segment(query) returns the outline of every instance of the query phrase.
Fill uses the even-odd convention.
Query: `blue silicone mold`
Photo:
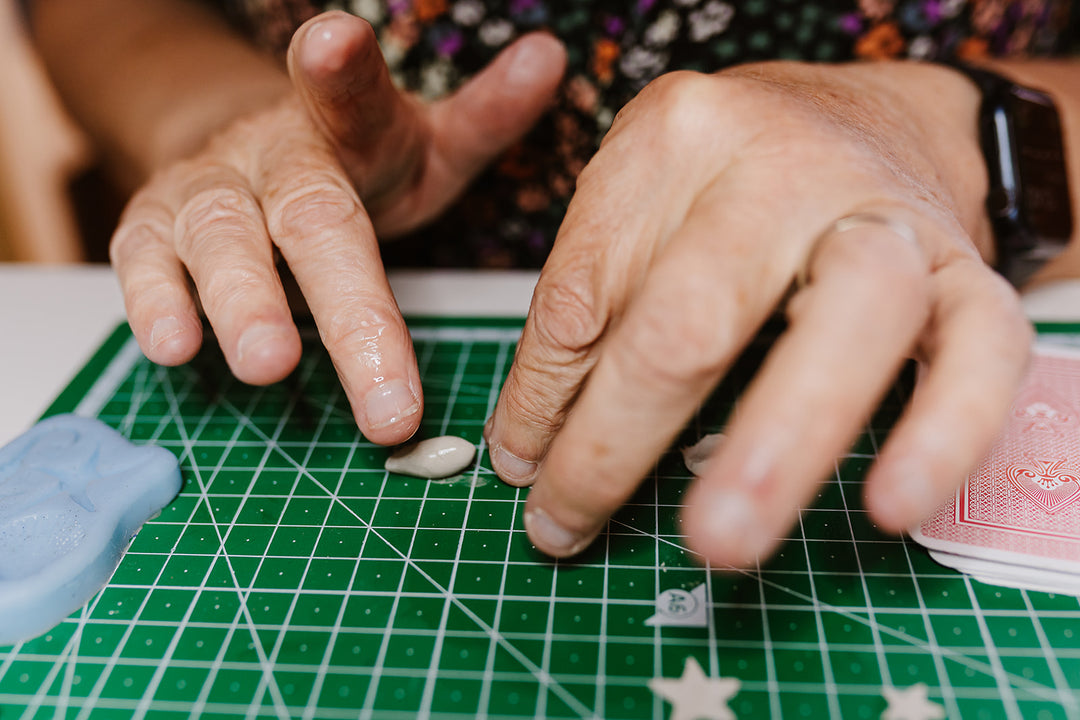
[[[45,420],[0,450],[0,644],[11,644],[44,633],[88,601],[109,579],[138,528],[176,497],[182,483],[176,456],[162,448],[137,446],[98,420],[64,414]]]

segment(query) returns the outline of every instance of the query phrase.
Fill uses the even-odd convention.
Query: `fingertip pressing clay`
[[[144,521],[161,511],[180,491],[182,480],[176,456],[164,448],[136,446],[99,420],[62,414],[42,422],[0,450],[0,644],[10,644],[42,634],[85,603],[109,580],[129,542]]]
[[[476,452],[476,446],[457,436],[441,436],[423,440],[400,449],[387,458],[385,465],[387,471],[424,478],[435,479],[448,477],[459,473],[472,463]]]
[[[682,448],[682,452],[684,463],[689,471],[695,476],[701,476],[704,472],[710,458],[726,437],[723,433],[706,434],[692,446]]]

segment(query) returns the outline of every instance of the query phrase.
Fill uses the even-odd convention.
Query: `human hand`
[[[280,380],[295,368],[302,347],[274,264],[275,247],[296,277],[351,404],[359,427],[371,441],[388,444],[404,441],[418,428],[423,401],[411,341],[382,269],[376,236],[388,237],[417,227],[440,213],[486,163],[528,130],[548,103],[564,70],[565,52],[554,38],[541,34],[526,35],[502,52],[488,67],[448,99],[426,105],[394,88],[370,24],[344,13],[332,12],[314,18],[297,31],[289,50],[288,65],[296,92],[278,105],[232,123],[193,156],[159,171],[130,201],[112,241],[111,258],[120,279],[130,324],[143,352],[154,361],[169,366],[191,360],[201,344],[201,325],[188,281],[189,274],[231,369],[240,380],[259,385]]]
[[[725,431],[727,437],[688,492],[682,526],[690,546],[715,566],[748,565],[770,553],[863,426],[906,358],[916,355],[926,373],[866,480],[865,503],[877,526],[896,533],[932,511],[976,464],[999,428],[1027,358],[1031,332],[1012,290],[979,255],[991,245],[983,205],[987,182],[975,135],[976,91],[950,69],[903,63],[827,67],[771,62],[709,76],[677,72],[658,79],[625,107],[581,178],[552,253],[539,281],[517,355],[486,433],[495,471],[513,485],[533,483],[523,519],[535,546],[552,556],[570,556],[586,547],[672,442],[767,317],[779,306],[802,267],[808,276],[784,307],[789,324],[746,391]]]

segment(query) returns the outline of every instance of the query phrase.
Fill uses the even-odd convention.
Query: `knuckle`
[[[226,236],[241,234],[251,235],[257,232],[256,218],[260,216],[258,205],[253,196],[245,190],[236,186],[221,185],[196,191],[188,198],[176,216],[175,231],[179,247],[185,255],[203,242],[214,241]]]
[[[135,194],[127,205],[111,238],[109,246],[110,260],[115,264],[120,263],[139,253],[156,246],[171,245],[173,237],[173,226],[169,209],[148,186]]]
[[[165,248],[171,238],[171,229],[158,222],[144,219],[135,219],[122,222],[112,236],[109,246],[109,252],[110,262],[115,266],[122,266],[139,254],[155,248]]]
[[[565,409],[551,401],[552,394],[549,382],[555,380],[546,373],[528,373],[527,376],[517,371],[508,379],[503,400],[503,409],[507,417],[511,418],[515,424],[523,425],[545,435],[553,434],[561,427],[565,418]]]
[[[604,333],[607,318],[600,305],[588,279],[574,277],[563,273],[558,279],[544,283],[538,288],[533,301],[530,317],[534,331],[542,344],[546,347],[577,353],[585,351],[592,347]]]
[[[636,98],[613,120],[613,129],[619,129],[633,119],[644,118],[650,134],[658,141],[685,144],[687,137],[696,137],[715,132],[718,89],[728,84],[714,77],[691,71],[676,71],[662,75],[648,84]]]
[[[378,363],[381,356],[381,347],[386,337],[400,326],[396,309],[386,299],[369,296],[354,296],[338,310],[319,322],[320,334],[325,345],[340,352],[344,351],[369,364]]]
[[[908,297],[925,287],[928,276],[926,263],[919,249],[911,246],[905,241],[890,238],[887,245],[857,242],[851,243],[847,250],[847,258],[852,270],[865,276],[878,294]]]
[[[1015,339],[1015,345],[1025,348],[1030,348],[1036,337],[1035,329],[1017,298],[1012,287],[1008,289],[1013,293],[1007,305],[1003,308],[1006,319],[1005,332],[1012,335]]]
[[[700,105],[700,100],[708,94],[702,91],[706,88],[712,88],[713,84],[708,76],[694,71],[683,70],[667,73],[658,77],[647,86],[647,91],[655,95],[664,107],[672,107],[685,106],[695,107]]]
[[[272,208],[268,217],[268,226],[274,238],[295,240],[305,237],[316,237],[320,232],[332,230],[362,222],[363,215],[359,201],[351,190],[344,187],[339,180],[328,173],[314,173],[297,184],[295,188],[276,197],[270,194],[268,199]]]
[[[216,311],[232,307],[242,307],[242,303],[249,302],[252,297],[262,293],[269,283],[269,277],[249,267],[225,264],[199,279],[199,296],[207,307]]]
[[[173,286],[174,279],[167,274],[151,267],[128,279],[124,289],[125,300],[129,308],[135,309],[155,306],[160,298],[170,292]]]
[[[736,313],[725,311],[726,302],[713,290],[707,294],[701,293],[686,295],[649,304],[634,318],[632,327],[627,326],[628,338],[625,351],[615,358],[621,362],[630,382],[638,381],[652,386],[681,388],[685,386],[695,387],[703,382],[712,382],[721,372],[732,345],[732,336],[723,330],[740,326]],[[697,298],[710,298],[706,307]],[[687,303],[687,297],[696,299]]]
[[[842,286],[865,300],[895,305],[896,298],[904,298],[903,306],[910,308],[921,301],[928,310],[931,299],[931,267],[930,254],[920,241],[913,236],[907,236],[894,229],[875,225],[866,225],[841,232],[835,232],[820,240],[810,251],[809,266],[814,285],[819,279],[836,289]]]
[[[1026,351],[1035,339],[1035,331],[1022,306],[1018,292],[1004,277],[986,268],[985,274],[987,278],[987,307],[998,316],[1001,336],[1010,346],[1024,349],[1024,357],[1027,357]]]

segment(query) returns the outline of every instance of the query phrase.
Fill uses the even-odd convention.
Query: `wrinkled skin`
[[[710,75],[671,72],[651,84],[623,110],[584,173],[540,281],[514,364],[485,433],[497,473],[512,485],[531,485],[525,518],[531,540],[544,552],[563,557],[583,550],[632,492],[771,312],[781,307],[791,322],[743,398],[720,449],[690,491],[682,525],[691,547],[716,566],[749,564],[772,549],[861,427],[907,357],[917,356],[925,367],[919,389],[867,479],[865,503],[875,523],[896,532],[933,510],[984,453],[1000,424],[1026,360],[1031,335],[1014,293],[984,262],[989,235],[981,206],[986,182],[973,132],[974,102],[936,102],[959,94],[949,70],[892,64],[829,67],[769,62]],[[148,358],[166,364],[185,362],[199,349],[201,331],[188,273],[236,377],[253,384],[279,381],[297,364],[301,345],[274,265],[277,251],[299,281],[365,436],[388,445],[411,437],[422,413],[421,388],[409,337],[383,274],[376,238],[405,232],[438,215],[485,164],[527,130],[551,99],[565,66],[564,49],[549,36],[526,35],[452,98],[427,106],[394,90],[368,24],[337,12],[307,22],[293,40],[288,63],[296,93],[282,104],[230,125],[199,153],[156,174],[129,204],[111,247],[132,326]],[[829,232],[838,218],[867,212],[912,229],[914,240],[880,222]],[[788,293],[800,271],[806,281]]]
[[[371,441],[390,445],[408,439],[417,429],[422,411],[421,387],[411,342],[383,271],[375,234],[389,238],[425,223],[448,206],[475,174],[530,127],[550,101],[566,64],[563,47],[549,35],[535,34],[520,39],[453,97],[428,106],[394,89],[370,24],[343,13],[328,13],[310,21],[298,31],[287,58],[296,93],[274,107],[232,123],[192,157],[161,170],[130,200],[111,244],[111,257],[122,286],[129,320],[140,346],[150,359],[169,366],[190,360],[201,345],[201,326],[187,276],[191,278],[232,371],[242,381],[264,385],[284,378],[298,363],[301,345],[275,265],[275,251],[285,260],[303,292],[350,401],[359,427]]]
[[[525,526],[537,547],[555,556],[573,555],[590,542],[667,448],[770,313],[782,303],[797,273],[805,269],[808,281],[783,305],[789,325],[740,401],[724,442],[688,493],[682,526],[691,547],[716,565],[747,565],[771,551],[860,430],[907,357],[917,356],[925,365],[919,389],[867,479],[865,503],[875,523],[896,532],[930,513],[958,484],[985,451],[999,428],[1026,361],[1031,335],[1014,293],[975,251],[984,184],[973,138],[942,133],[946,123],[932,111],[920,118],[873,76],[894,70],[864,66],[820,67],[773,63],[712,75],[672,73],[651,84],[620,113],[597,155],[585,170],[537,289],[517,356],[486,433],[497,472],[512,484],[531,484]],[[843,232],[827,231],[839,217],[871,213],[913,230],[913,239],[882,223],[861,223]],[[951,156],[934,151],[964,141]]]

